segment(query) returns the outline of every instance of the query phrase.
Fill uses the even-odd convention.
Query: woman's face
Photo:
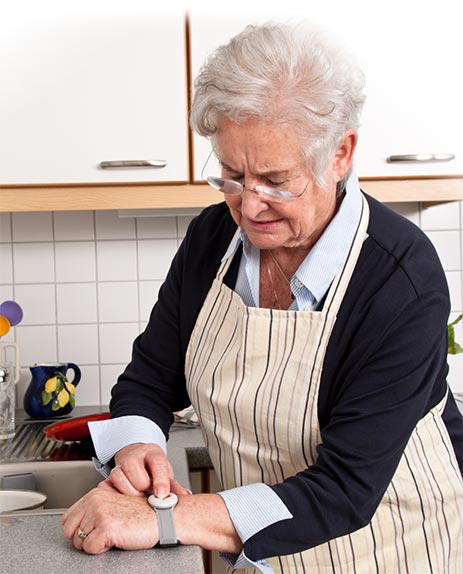
[[[225,118],[220,122],[215,141],[222,169],[222,177],[235,180],[248,187],[263,186],[292,191],[296,196],[306,189],[302,196],[294,200],[285,202],[273,202],[246,188],[240,196],[224,196],[235,221],[246,233],[251,242],[260,249],[297,248],[308,250],[318,239],[336,212],[336,184],[349,169],[357,137],[355,132],[347,132],[325,173],[328,189],[322,189],[312,182],[299,140],[289,125],[279,125],[251,120],[238,124]]]

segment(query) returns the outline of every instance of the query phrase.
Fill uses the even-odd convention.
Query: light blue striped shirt
[[[361,207],[361,193],[356,175],[352,173],[347,182],[345,196],[336,214],[291,279],[291,289],[295,297],[290,310],[316,310],[328,290],[330,285],[347,258],[360,217]],[[279,521],[292,518],[292,514],[274,491],[262,482],[220,492],[236,530],[243,543],[263,529]],[[165,438],[160,428],[153,422],[140,416],[129,416],[109,420],[88,423],[98,459],[96,465],[105,477],[109,474],[108,462],[123,447],[136,442],[153,443],[160,444],[165,451]],[[223,261],[232,256],[243,242],[243,257],[241,258],[235,290],[247,306],[257,306],[259,301],[259,278],[260,252],[250,242],[245,233],[241,232],[225,253]],[[240,555],[222,554],[223,559],[236,568],[258,568],[264,574],[269,574],[274,571],[265,560],[255,561],[248,559],[243,550]]]

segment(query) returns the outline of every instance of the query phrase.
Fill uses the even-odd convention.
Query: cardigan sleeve
[[[418,297],[398,314],[383,331],[363,363],[351,366],[348,384],[344,385],[331,410],[328,419],[321,432],[321,443],[317,446],[318,459],[314,465],[272,487],[294,518],[276,523],[258,532],[244,544],[244,552],[252,560],[278,555],[296,553],[352,532],[368,524],[393,476],[413,429],[425,413],[436,380],[446,377],[446,319],[448,315],[448,300],[444,294],[435,292]],[[372,333],[364,332],[365,348],[371,344]]]

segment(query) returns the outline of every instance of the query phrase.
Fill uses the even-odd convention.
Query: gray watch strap
[[[177,503],[178,499],[174,493],[170,493],[165,498],[157,498],[153,495],[148,496],[148,503],[156,512],[158,525],[159,543],[155,546],[164,547],[168,547],[177,546],[178,544],[174,519],[174,508]]]
[[[155,508],[156,512],[158,521],[159,535],[159,546],[176,546],[178,543],[177,539],[173,513],[173,508],[167,508],[163,509],[159,508]]]

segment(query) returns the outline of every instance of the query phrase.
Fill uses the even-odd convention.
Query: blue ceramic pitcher
[[[24,398],[24,408],[28,415],[33,418],[48,418],[61,416],[70,413],[73,409],[75,405],[75,389],[81,378],[81,372],[78,366],[73,363],[58,363],[56,364],[37,364],[31,367],[32,378],[26,391]],[[67,374],[70,369],[75,373],[72,381],[68,381]]]

